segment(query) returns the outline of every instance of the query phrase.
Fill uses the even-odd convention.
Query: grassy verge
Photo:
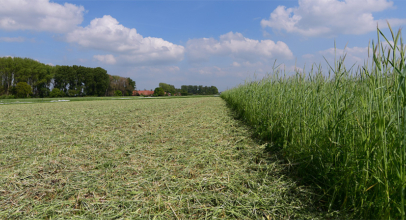
[[[299,186],[291,179],[285,176],[287,167],[265,152],[263,147],[250,137],[250,131],[235,120],[221,98],[206,98],[187,99],[154,99],[117,101],[68,102],[51,104],[41,103],[29,105],[5,105],[0,107],[0,219],[23,218],[73,218],[77,219],[108,218],[203,219],[210,218],[266,219],[315,218],[319,216],[309,205],[312,195],[306,188]]]
[[[379,41],[372,46],[373,64],[362,67],[354,71],[343,66],[344,58],[338,60],[331,68],[328,75],[320,69],[312,69],[309,74],[299,73],[291,77],[282,76],[278,70],[259,82],[249,82],[222,93],[222,96],[237,113],[256,130],[257,135],[272,142],[273,148],[280,149],[295,166],[305,183],[318,188],[321,195],[320,201],[326,201],[324,207],[329,210],[345,210],[353,213],[355,218],[378,219],[405,219],[406,156],[406,86],[405,47],[400,37],[400,30],[397,35],[392,32],[393,42],[388,41],[378,29],[378,37],[385,38],[386,46]]]

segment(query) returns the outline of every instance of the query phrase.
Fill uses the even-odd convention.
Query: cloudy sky
[[[255,1],[212,0],[208,1],[182,0],[173,1],[107,0],[0,0],[0,56],[28,57],[50,65],[79,65],[93,67],[99,66],[107,70],[109,74],[129,77],[136,81],[138,89],[154,89],[161,82],[172,84],[178,87],[182,85],[216,85],[220,91],[236,86],[249,78],[261,77],[272,71],[273,62],[285,66],[288,73],[294,70],[295,66],[309,68],[313,63],[326,65],[323,57],[331,61],[334,57],[334,40],[340,55],[346,44],[347,62],[362,64],[367,55],[368,41],[376,39],[376,24],[387,34],[387,20],[395,30],[406,25],[406,0],[291,0],[287,1],[269,0]]]

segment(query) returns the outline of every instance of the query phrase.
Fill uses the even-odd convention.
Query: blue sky
[[[172,84],[178,87],[182,85],[216,85],[220,91],[236,86],[255,74],[259,78],[272,71],[274,61],[285,66],[288,73],[292,73],[296,64],[298,68],[308,67],[313,63],[325,65],[324,56],[331,62],[334,58],[333,47],[336,40],[340,55],[346,44],[347,64],[360,63],[367,57],[368,40],[376,39],[376,27],[377,23],[387,33],[386,19],[390,22],[395,30],[406,25],[406,1],[372,0],[299,0],[279,1],[275,0],[251,1],[146,1],[124,0],[0,0],[0,56],[28,57],[50,65],[79,65],[105,68],[109,74],[130,77],[137,82],[137,89],[154,89],[161,82]]]

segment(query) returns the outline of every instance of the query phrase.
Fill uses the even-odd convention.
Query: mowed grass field
[[[151,219],[209,219],[218,218],[263,219],[316,218],[320,215],[310,206],[312,193],[286,176],[288,167],[275,156],[264,151],[265,145],[250,138],[251,131],[235,119],[223,100],[217,96],[189,99],[157,99],[94,101],[8,105],[0,106],[0,219],[27,218],[40,218],[51,219],[64,218],[87,219],[93,218],[116,219],[138,218]]]

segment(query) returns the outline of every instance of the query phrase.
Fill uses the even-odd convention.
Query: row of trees
[[[32,93],[38,95],[45,91],[45,88],[48,88],[53,78],[55,72],[54,68],[48,65],[43,64],[31,59],[25,58],[20,58],[4,57],[0,59],[0,95],[17,95],[16,87],[18,82],[25,82],[32,87]]]
[[[105,96],[110,83],[109,78],[107,71],[99,67],[93,68],[73,65],[75,66],[55,66],[55,73],[53,82],[53,86],[68,96]],[[49,86],[47,89],[49,90]],[[43,95],[46,96],[46,94]]]
[[[206,86],[198,85],[200,86],[194,85],[182,85],[181,88],[182,91],[186,91],[189,94],[209,95],[218,94],[218,89],[214,86],[209,86],[211,87]]]
[[[28,58],[8,57],[2,57],[0,60],[0,95],[13,95],[19,97],[28,97],[26,96],[39,97],[72,96],[94,96],[117,95],[131,95],[136,86],[134,81],[129,78],[109,75],[105,69],[99,67],[93,68],[78,66],[50,66]],[[27,95],[28,87],[32,91]]]
[[[169,93],[173,95],[177,94],[186,95],[192,95],[196,94],[201,95],[209,95],[218,94],[218,89],[214,86],[209,86],[211,87],[206,86],[198,85],[200,86],[194,85],[182,85],[180,89],[174,87],[176,86],[164,83],[159,83],[159,87],[157,87],[154,91],[154,95],[157,96],[161,96]]]

